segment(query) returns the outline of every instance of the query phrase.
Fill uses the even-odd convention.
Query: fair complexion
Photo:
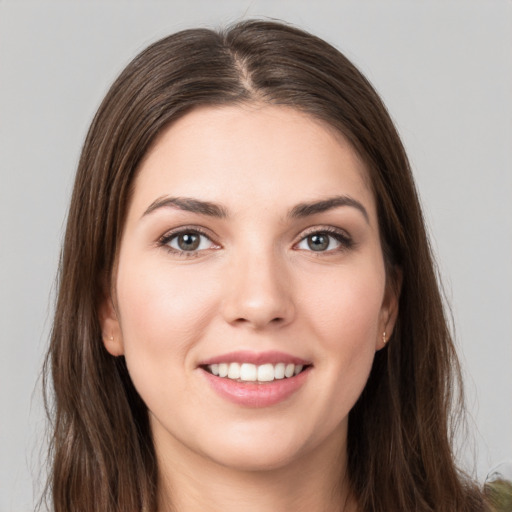
[[[376,207],[365,165],[345,139],[324,124],[287,107],[248,105],[195,109],[163,132],[145,157],[138,172],[120,246],[113,294],[100,311],[106,349],[113,355],[124,355],[134,384],[148,408],[160,473],[160,512],[168,511],[170,502],[178,512],[213,511],[355,511],[345,476],[348,414],[365,386],[376,350],[383,348],[382,333],[392,334],[398,300],[387,280],[379,235]],[[235,363],[245,365],[241,375]]]

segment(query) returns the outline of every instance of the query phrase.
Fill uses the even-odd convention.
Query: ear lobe
[[[110,296],[103,298],[99,310],[99,317],[103,343],[107,351],[114,356],[119,356],[124,354],[124,348],[121,329],[113,303]]]
[[[380,331],[377,343],[377,350],[384,348],[384,347],[390,339],[392,335],[398,315],[399,305],[399,301],[401,290],[403,277],[401,269],[397,267],[393,269],[393,271],[387,282],[385,295],[381,311]]]

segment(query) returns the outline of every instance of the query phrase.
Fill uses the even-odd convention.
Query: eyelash
[[[311,228],[301,235],[300,241],[293,245],[296,246],[307,239],[309,237],[313,235],[326,235],[332,238],[341,245],[336,248],[325,251],[316,251],[312,250],[308,251],[317,256],[342,252],[354,248],[355,243],[348,233],[346,231],[330,226],[320,227],[316,226]]]
[[[329,226],[317,227],[311,228],[301,235],[300,240],[293,245],[295,247],[312,235],[326,235],[336,240],[340,245],[339,247],[325,251],[316,251],[312,250],[308,251],[318,256],[342,252],[353,248],[355,244],[352,238],[343,230]],[[188,234],[201,236],[207,238],[217,248],[219,247],[207,232],[200,228],[195,226],[187,227],[185,226],[164,234],[157,242],[158,246],[162,247],[172,254],[177,256],[186,258],[197,257],[204,251],[209,249],[193,250],[188,251],[175,249],[169,245],[171,241],[179,236]]]
[[[170,253],[179,257],[189,258],[200,256],[200,253],[208,249],[184,251],[170,247],[169,243],[174,239],[181,235],[191,234],[192,235],[198,235],[206,238],[215,246],[219,247],[212,239],[208,233],[199,227],[189,227],[185,226],[164,234],[157,242],[158,246],[162,247]]]

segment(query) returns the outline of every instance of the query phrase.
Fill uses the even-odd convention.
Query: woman
[[[450,444],[454,414],[461,404],[460,375],[444,312],[418,200],[404,149],[382,102],[367,81],[342,54],[318,38],[282,24],[249,20],[220,33],[202,29],[185,31],[156,42],[133,60],[111,87],[93,122],[83,148],[70,209],[60,271],[60,286],[47,367],[52,376],[55,398],[50,487],[55,511],[277,510],[368,511],[484,511],[481,495],[455,466]]]

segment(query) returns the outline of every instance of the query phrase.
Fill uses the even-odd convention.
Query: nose
[[[251,254],[243,256],[231,266],[225,289],[225,296],[222,302],[222,313],[225,321],[233,325],[243,325],[256,330],[272,327],[281,327],[290,323],[295,315],[295,307],[293,299],[292,283],[287,274],[284,264],[279,262],[276,255]]]

